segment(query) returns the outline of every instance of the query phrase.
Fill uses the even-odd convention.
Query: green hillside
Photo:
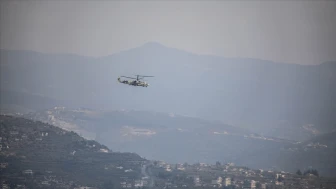
[[[78,186],[88,186],[100,188],[118,188],[123,180],[132,180],[140,178],[141,172],[141,165],[145,160],[136,154],[130,153],[116,153],[95,141],[85,139],[73,132],[63,130],[54,126],[40,122],[36,122],[22,118],[0,115],[0,130],[1,144],[0,159],[1,167],[0,171],[1,177],[0,181],[8,184],[12,186],[24,185],[30,188],[53,188],[57,187],[66,188],[72,188]]]

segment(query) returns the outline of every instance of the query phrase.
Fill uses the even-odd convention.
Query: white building
[[[135,180],[134,187],[136,188],[145,186],[144,185],[144,184],[142,180]]]
[[[222,184],[223,180],[223,178],[222,177],[218,177],[217,179],[217,183],[220,184]]]
[[[225,178],[224,183],[225,186],[230,186],[231,184],[231,178],[227,178],[229,177]]]
[[[33,174],[33,171],[31,170],[25,170],[24,169],[23,174]]]
[[[107,149],[101,148],[99,151],[99,152],[108,153],[109,151]]]
[[[194,179],[194,185],[197,186],[201,186],[200,180],[199,176],[195,176]]]
[[[256,188],[256,181],[252,180],[251,181],[251,189]]]
[[[244,180],[244,187],[242,188],[247,189],[255,189],[256,187],[256,181],[252,180],[248,181],[247,179],[245,182]]]

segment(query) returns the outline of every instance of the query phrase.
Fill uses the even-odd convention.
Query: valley
[[[298,169],[303,169],[312,166],[320,170],[320,174],[335,175],[334,169],[327,169],[325,168],[336,163],[334,160],[327,160],[328,164],[316,162],[314,153],[318,153],[333,154],[334,145],[325,147],[326,142],[320,142],[306,143],[302,147],[302,141],[289,140],[268,136],[261,135],[242,128],[216,122],[174,114],[143,111],[128,110],[112,111],[101,111],[90,109],[73,109],[62,107],[55,107],[55,108],[33,113],[25,114],[24,117],[34,120],[45,122],[67,130],[71,130],[88,139],[96,140],[106,145],[110,148],[122,152],[133,152],[151,160],[163,160],[170,163],[182,163],[186,162],[193,163],[202,162],[209,163],[213,163],[217,161],[229,162],[233,162],[240,165],[245,165],[255,169],[283,170],[292,172]],[[308,159],[303,157],[308,155]]]
[[[148,160],[134,153],[123,153],[112,151],[107,147],[93,140],[84,139],[74,132],[65,130],[52,125],[19,117],[0,115],[0,183],[2,188],[29,189],[33,188],[74,189],[84,189],[149,188],[157,189],[162,188],[203,188],[207,189],[214,188],[222,188],[226,189],[241,188],[270,189],[277,189],[286,188],[290,189],[331,188],[336,186],[334,178],[320,176],[316,169],[303,169],[303,173],[259,169],[253,169],[230,162],[226,163],[217,161],[213,164],[201,162],[193,163],[170,163],[158,160]]]

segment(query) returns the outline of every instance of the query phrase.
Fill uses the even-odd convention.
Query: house
[[[7,168],[8,164],[9,163],[0,163],[0,168],[3,168],[1,169],[6,168]]]
[[[222,177],[218,177],[216,180],[212,180],[211,183],[212,186],[215,187],[221,187],[222,185]]]
[[[121,187],[122,188],[126,188],[127,184],[126,182],[122,182],[120,183]]]
[[[165,164],[165,168],[167,172],[171,172],[172,171],[170,167],[171,166],[167,164],[166,166]]]
[[[284,183],[282,182],[276,181],[275,184],[278,185],[284,185]]]
[[[195,186],[199,186],[200,184],[200,180],[199,176],[195,176],[194,179],[194,184]]]
[[[10,135],[18,135],[19,134],[18,131],[10,131]]]
[[[107,149],[101,148],[99,151],[99,152],[108,153],[109,151]]]
[[[166,182],[165,185],[165,187],[170,188],[172,187],[172,183],[170,182]]]
[[[135,180],[134,183],[134,187],[136,188],[145,186],[144,185],[144,184],[142,180]]]
[[[30,170],[25,170],[24,169],[23,174],[31,174],[29,175],[33,174],[33,171],[29,169]]]
[[[256,187],[256,181],[252,180],[248,181],[250,180],[246,180],[245,179],[243,188],[246,189],[255,189]]]
[[[224,181],[223,180],[222,177],[218,177],[217,179],[217,183],[220,184]]]
[[[176,169],[183,171],[186,169],[183,167],[179,167]]]
[[[40,184],[45,185],[50,185],[49,182],[50,181],[42,181],[42,183]]]
[[[220,186],[217,182],[217,180],[212,180],[211,182],[211,186],[214,187],[219,187],[217,188],[221,187],[221,183]]]
[[[231,178],[227,178],[229,177],[225,178],[224,183],[225,186],[230,186],[231,184]]]
[[[48,136],[48,132],[43,132],[42,131],[41,136],[46,137]]]
[[[144,180],[142,181],[144,186],[148,185],[148,180]]]
[[[2,189],[10,189],[9,185],[7,184],[2,184]]]
[[[166,164],[164,161],[157,161],[157,167],[164,167]]]

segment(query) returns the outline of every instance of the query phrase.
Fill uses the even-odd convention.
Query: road
[[[150,169],[151,168],[147,169],[148,165],[149,164],[144,164],[142,167],[141,171],[143,176],[146,177],[148,177],[149,180],[148,187],[153,187],[154,185],[154,179],[152,175],[152,173]]]

